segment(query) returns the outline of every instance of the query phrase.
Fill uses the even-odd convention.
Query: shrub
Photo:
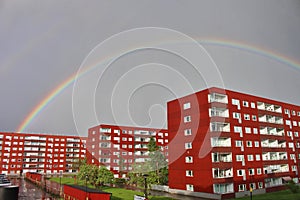
[[[293,193],[297,193],[299,189],[299,186],[292,180],[290,180],[287,184],[287,188]]]

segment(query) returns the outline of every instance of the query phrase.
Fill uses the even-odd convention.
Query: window
[[[114,134],[115,133],[119,134],[120,132],[120,130],[114,130]]]
[[[185,149],[192,149],[192,143],[190,141],[189,143],[185,143]]]
[[[247,155],[248,161],[253,161],[253,155]]]
[[[255,141],[254,144],[255,147],[259,147],[259,141]]]
[[[242,127],[238,126],[234,126],[234,131],[235,133],[239,133],[242,132]]]
[[[253,168],[249,168],[249,175],[254,175],[254,169]]]
[[[254,102],[251,102],[251,108],[256,108],[256,106]]]
[[[243,176],[245,174],[245,170],[244,169],[240,169],[238,170],[237,171],[237,176]]]
[[[232,99],[232,105],[240,105],[240,101],[236,99]]]
[[[245,107],[249,107],[249,103],[247,101],[243,101],[243,106]]]
[[[298,111],[297,114],[297,116],[300,116],[300,111]]]
[[[293,126],[297,126],[297,121],[293,121]]]
[[[186,190],[190,191],[194,191],[194,189],[193,185],[189,184],[186,185]]]
[[[250,120],[250,115],[248,114],[244,114],[244,119],[246,120]]]
[[[296,113],[293,109],[292,114],[294,117],[296,114]]]
[[[186,176],[188,177],[192,177],[193,175],[193,171],[191,170],[186,170]]]
[[[256,115],[252,115],[252,121],[257,121],[257,116]]]
[[[242,141],[238,140],[236,140],[235,143],[236,143],[236,147],[242,147],[243,145]]]
[[[236,155],[236,161],[243,161],[244,159],[244,155]]]
[[[185,158],[185,162],[188,163],[193,163],[193,157],[192,156],[188,156],[186,157]]]
[[[295,159],[295,154],[290,154],[290,158],[291,160]]]
[[[250,183],[249,186],[250,188],[255,189],[256,189],[256,184],[254,183]]]
[[[245,127],[245,132],[247,133],[251,133],[251,128],[249,127]]]
[[[262,174],[261,168],[257,168],[257,173],[258,175]]]
[[[237,187],[239,187],[239,191],[245,191],[246,189],[246,184],[241,184]]]
[[[247,141],[247,145],[245,146],[249,147],[252,147],[252,141]]]
[[[288,109],[284,109],[285,114],[290,114],[290,113]]]
[[[184,104],[183,107],[184,110],[191,108],[191,106],[190,102],[188,102]]]
[[[256,155],[255,158],[256,156],[256,161],[260,161],[260,154],[256,154]]]
[[[298,134],[298,132],[294,132],[295,137],[296,137],[300,136]]]
[[[241,114],[236,112],[233,112],[233,118],[236,119],[240,119],[241,118]]]
[[[184,122],[187,123],[187,122],[191,122],[191,116],[185,116],[184,118]]]
[[[258,187],[259,189],[263,188],[263,182],[258,182]]]
[[[185,136],[192,135],[192,133],[191,129],[186,129],[185,128],[184,133]]]
[[[253,128],[253,133],[256,134],[258,133],[258,129],[257,128]]]

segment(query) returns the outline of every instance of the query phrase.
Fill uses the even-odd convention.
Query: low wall
[[[245,197],[246,196],[250,196],[250,191],[246,191],[242,192],[236,192],[235,194],[235,198]],[[262,194],[266,193],[266,189],[255,189],[254,191],[253,189],[252,195]]]
[[[193,192],[184,190],[170,189],[169,187],[169,193],[174,194],[186,195],[188,196],[199,197],[203,198],[212,199],[216,200],[216,199],[220,200],[222,197],[221,195],[208,193],[198,192]]]
[[[151,190],[161,191],[165,192],[169,192],[169,186],[161,185],[151,185]]]

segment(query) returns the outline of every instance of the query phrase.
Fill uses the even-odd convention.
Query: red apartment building
[[[80,159],[85,158],[86,152],[85,141],[86,143],[86,138],[81,138],[77,136],[50,135],[46,134],[17,133],[0,132],[0,173],[11,174],[17,174],[29,172],[51,173],[68,172],[75,172],[72,166],[74,162],[76,162]]]
[[[107,125],[102,124],[91,128],[88,130],[87,149],[89,153],[87,156],[88,160],[88,163],[99,165],[104,165],[114,173],[116,177],[120,177],[122,173],[126,173],[131,170],[134,163],[143,163],[148,157],[149,151],[148,153],[147,145],[151,137],[154,137],[158,146],[161,146],[162,151],[167,159],[168,155],[168,134],[167,130],[163,129],[144,128],[123,126]]]
[[[285,181],[292,180],[299,183],[300,145],[300,107],[294,105],[228,90],[216,88],[211,88],[168,102],[169,158],[169,184],[170,192],[182,193],[219,199],[223,198],[244,196],[252,188],[254,193],[263,193],[280,189]]]

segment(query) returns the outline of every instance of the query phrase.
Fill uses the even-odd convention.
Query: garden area
[[[99,189],[102,190],[102,191],[112,193],[112,197],[111,200],[132,200],[134,199],[134,195],[138,195],[143,196],[143,192],[130,190],[123,188],[110,187],[106,186],[103,186]],[[85,186],[86,182],[83,180],[76,180],[72,177],[64,177],[60,178],[58,177],[54,177],[49,180],[51,180],[63,184],[75,184],[75,180],[76,182],[76,184],[80,185]],[[149,196],[149,199],[152,200],[172,200],[172,198],[165,197],[159,196]],[[87,183],[87,187],[94,188],[96,187],[94,186],[89,183]]]

